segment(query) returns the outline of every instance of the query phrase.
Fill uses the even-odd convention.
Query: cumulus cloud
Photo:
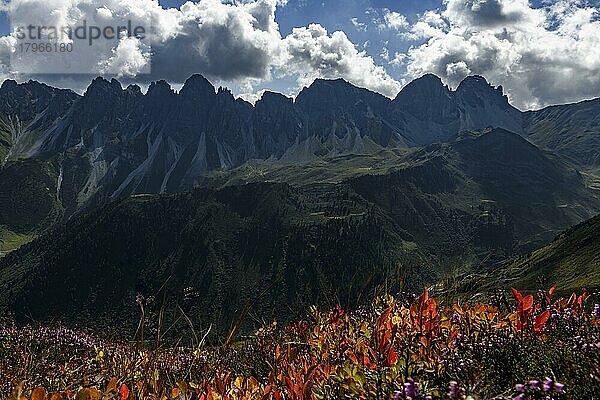
[[[300,86],[305,86],[311,83],[316,77],[329,78],[335,78],[342,77],[355,84],[381,93],[389,97],[395,96],[401,88],[401,83],[392,78],[383,67],[375,64],[374,59],[363,51],[359,51],[342,30],[329,34],[325,28],[318,24],[312,24],[307,27],[295,28],[290,35],[282,40],[284,58],[281,59],[280,71],[284,74],[298,76],[298,82]]]
[[[186,2],[176,15],[178,30],[172,35],[154,45],[153,73],[163,78],[180,81],[195,72],[200,72],[213,79],[230,80],[249,78],[268,78],[273,61],[278,58],[279,46],[281,39],[278,26],[275,20],[276,0],[257,0],[252,2],[237,4],[225,4],[218,0],[202,0],[196,3]]]
[[[493,83],[503,85],[513,103],[523,109],[538,108],[547,105],[573,101],[600,96],[600,34],[599,9],[577,1],[560,1],[538,8],[532,7],[527,0],[447,0],[443,12],[430,11],[409,29],[414,38],[426,38],[426,43],[412,47],[408,52],[407,65],[409,73],[413,78],[429,72],[439,75],[451,86],[456,86],[466,75],[481,74]]]
[[[146,34],[143,39],[130,37],[109,41],[96,41],[93,46],[80,46],[71,54],[47,54],[28,58],[21,63],[12,63],[12,72],[7,61],[15,36],[0,37],[0,71],[26,78],[28,74],[41,74],[47,80],[53,81],[49,74],[73,73],[106,74],[130,78],[142,82],[157,79],[166,79],[174,83],[182,82],[193,73],[201,73],[212,80],[222,82],[235,82],[239,85],[249,80],[268,80],[275,76],[296,77],[299,86],[311,83],[314,78],[343,78],[393,97],[401,87],[389,74],[363,51],[359,51],[343,32],[328,33],[320,24],[297,28],[287,37],[281,36],[275,17],[276,8],[286,5],[286,0],[248,0],[233,2],[221,0],[202,0],[184,3],[179,9],[161,7],[156,0],[11,0],[10,11],[12,21],[22,25],[50,26],[80,26],[84,21],[89,25],[119,27],[131,21],[132,25],[144,27]],[[401,25],[403,17],[390,12],[386,19],[392,28]],[[359,30],[366,25],[356,19],[355,24]],[[56,75],[55,82],[66,78]]]
[[[140,40],[134,37],[123,37],[116,48],[112,50],[112,56],[105,60],[101,60],[99,66],[99,72],[103,74],[114,75],[118,77],[127,76],[136,76],[143,72],[150,67],[150,52],[141,46]]]
[[[382,21],[380,24],[380,29],[385,29],[394,30],[398,31],[407,28],[409,24],[406,17],[398,12],[392,11],[388,9],[383,9],[384,12]]]

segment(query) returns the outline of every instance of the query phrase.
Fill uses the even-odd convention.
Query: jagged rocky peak
[[[135,84],[129,84],[125,90],[125,91],[131,94],[131,95],[138,96],[142,95],[142,92],[140,86]]]
[[[11,93],[22,94],[26,92],[34,96],[42,96],[55,93],[56,92],[66,92],[75,93],[70,90],[66,89],[60,89],[54,88],[45,84],[34,80],[30,80],[21,84],[16,81],[11,79],[6,79],[2,84],[0,88],[0,95],[5,95]]]
[[[226,98],[233,100],[235,100],[235,99],[231,90],[225,87],[220,86],[217,91],[217,97]]]
[[[467,77],[461,82],[455,92],[460,96],[474,98],[488,97],[496,100],[500,100],[503,102],[508,103],[508,98],[504,95],[502,86],[493,87],[484,77],[477,75]]]
[[[206,99],[207,97],[211,97],[215,95],[215,87],[203,76],[199,74],[195,74],[188,78],[185,82],[179,93],[182,97],[189,99]]]
[[[401,100],[410,96],[425,96],[425,95],[442,93],[447,94],[451,92],[446,85],[445,86],[440,77],[433,74],[427,74],[412,81],[403,88],[397,95],[395,100]]]
[[[258,110],[269,110],[276,109],[282,107],[288,108],[293,106],[294,100],[282,94],[269,91],[265,91],[259,100],[256,102],[255,107]]]
[[[121,84],[117,79],[113,78],[109,81],[102,77],[98,77],[93,80],[84,93],[84,97],[97,96],[103,96],[115,94],[119,94],[124,91]]]
[[[2,92],[13,90],[17,87],[18,87],[18,83],[14,80],[10,79],[5,79],[7,80],[4,80],[0,88],[1,91],[2,89]]]
[[[164,80],[155,81],[150,83],[146,96],[151,97],[160,97],[165,96],[169,97],[176,94],[175,92],[169,84],[169,83]]]
[[[341,78],[332,80],[318,78],[308,87],[303,88],[296,100],[300,102],[307,96],[317,96],[321,98],[327,98],[333,100],[342,96],[361,90],[367,91],[367,89],[362,89],[353,85]]]
[[[298,95],[295,102],[296,106],[305,113],[311,115],[321,115],[329,113],[334,110],[340,108],[346,109],[354,106],[360,102],[364,102],[377,109],[391,101],[380,94],[367,89],[358,87],[340,78],[335,80],[317,79],[308,87],[303,89]]]
[[[457,111],[453,97],[453,94],[437,75],[427,74],[411,82],[402,89],[393,102],[396,108],[402,111],[405,111],[421,120],[432,120],[438,122],[448,119],[457,118]]]
[[[57,113],[66,112],[66,108],[79,96],[71,90],[67,89],[58,89],[36,81],[32,80],[22,83],[18,83],[14,80],[6,79],[0,88],[0,108],[2,112],[9,114],[14,114],[26,119],[33,118],[35,113],[39,113],[45,108],[50,107],[53,113]]]

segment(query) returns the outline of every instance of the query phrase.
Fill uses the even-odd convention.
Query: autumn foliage
[[[7,326],[0,331],[0,388],[8,398],[20,400],[173,399],[221,400],[252,399],[294,400],[359,398],[370,399],[435,399],[439,398],[472,399],[555,399],[586,398],[600,392],[600,343],[598,306],[592,310],[586,293],[554,300],[554,289],[534,295],[512,290],[512,302],[501,295],[484,304],[459,303],[443,305],[426,290],[419,296],[380,297],[367,307],[351,312],[338,308],[324,312],[313,307],[304,320],[285,326],[275,323],[262,327],[254,336],[224,347],[146,349],[135,344],[112,344],[63,328],[58,329]]]

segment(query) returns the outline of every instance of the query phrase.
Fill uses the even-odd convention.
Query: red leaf
[[[549,290],[549,294],[551,298],[552,297],[554,293],[556,288],[554,287],[553,287]]]
[[[523,296],[522,295],[519,291],[514,288],[511,288],[512,292],[514,297],[517,302],[521,302],[523,300]]]
[[[535,330],[538,331],[545,325],[548,320],[550,316],[550,311],[546,310],[545,312],[539,315],[535,318]]]
[[[529,295],[523,298],[523,305],[522,307],[524,311],[526,311],[530,309],[533,305],[534,301],[534,299],[533,295]]]
[[[393,349],[395,348],[391,347],[387,359],[387,364],[388,366],[392,366],[396,364],[398,360],[398,353]]]
[[[120,397],[121,400],[127,400],[129,396],[129,391],[128,387],[124,384],[123,383],[119,391]]]

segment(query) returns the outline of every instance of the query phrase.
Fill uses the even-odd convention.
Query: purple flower
[[[415,399],[419,397],[418,387],[417,386],[412,377],[409,377],[404,385],[405,394],[408,400],[409,399]]]
[[[518,393],[524,393],[525,389],[525,386],[522,384],[519,384],[515,385],[515,388]]]
[[[453,342],[454,347],[462,347],[462,343],[463,335],[459,333],[458,333],[454,339],[454,344]]]
[[[529,385],[531,388],[536,390],[540,388],[539,383],[539,381],[533,380],[529,382]]]
[[[600,304],[595,304],[593,312],[593,317],[598,319],[599,317],[600,319]]]
[[[555,382],[551,379],[550,378],[546,378],[543,384],[543,390],[546,392],[550,393],[554,392],[557,393],[563,393],[564,391],[564,385],[557,382]]]
[[[458,398],[460,394],[460,389],[457,382],[456,381],[452,381],[451,383],[450,381],[449,388],[448,397],[452,399]]]
[[[515,397],[514,398],[513,400],[525,400],[525,396],[524,394],[520,394]]]

